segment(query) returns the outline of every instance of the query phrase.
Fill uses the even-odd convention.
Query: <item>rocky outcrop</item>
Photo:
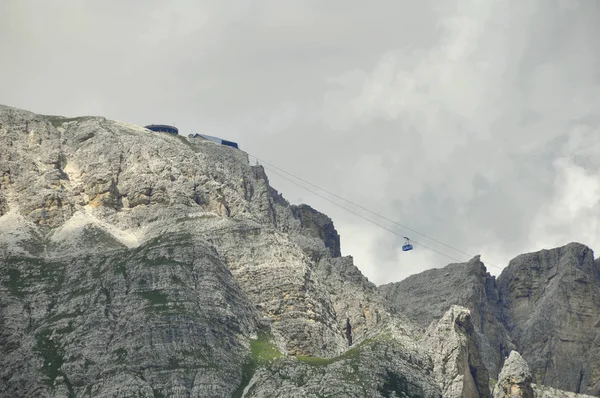
[[[171,396],[214,397],[239,396],[247,388],[252,395],[274,382],[284,388],[286,381],[260,378],[276,366],[307,378],[320,373],[319,361],[331,361],[320,383],[335,377],[338,387],[359,394],[363,391],[384,396],[406,393],[429,397],[439,396],[439,389],[430,374],[430,360],[414,343],[416,328],[406,320],[389,315],[375,286],[362,276],[350,257],[339,257],[339,238],[329,218],[306,206],[293,207],[271,186],[262,166],[250,166],[245,152],[203,140],[192,140],[98,117],[71,118],[49,117],[0,106],[0,350],[0,396]],[[244,363],[256,336],[268,333],[282,358],[252,367]],[[401,321],[403,333],[390,335],[386,344],[364,344],[383,335],[382,329]],[[338,378],[358,369],[361,379],[353,386]],[[306,393],[310,387],[300,383],[293,387],[295,394]],[[360,347],[347,363],[348,351]]]
[[[366,278],[354,264],[351,256],[345,257],[321,259],[315,268],[315,272],[329,296],[338,319],[338,327],[344,331],[346,343],[350,346],[370,337],[377,333],[380,327],[390,321],[390,315],[385,309],[385,302],[379,294],[375,285]],[[408,319],[398,315],[397,319],[402,319],[407,327],[412,327],[413,332],[416,336],[416,330]]]
[[[330,218],[307,205],[292,205],[290,208],[294,217],[300,221],[303,231],[310,236],[318,238],[323,241],[325,245],[329,250],[332,257],[341,257],[340,244],[340,238]]]
[[[534,394],[532,384],[532,376],[527,363],[517,351],[512,351],[505,363],[499,376],[498,382],[494,389],[494,398],[534,398]]]
[[[341,257],[339,237],[330,218],[305,205],[292,206],[272,187],[262,166],[250,166],[245,152],[205,140],[184,138],[98,117],[67,118],[44,116],[0,105],[0,396],[197,397],[342,396],[488,396],[486,371],[494,379],[514,341],[532,367],[532,379],[597,395],[600,376],[600,338],[596,326],[598,319],[598,261],[580,245],[520,257],[512,262],[497,284],[477,258],[378,288],[362,275],[350,256]],[[545,387],[533,385],[534,391],[550,391]]]
[[[424,328],[428,327],[431,323],[440,319],[454,305],[462,306],[470,310],[473,325],[480,341],[482,358],[492,378],[496,378],[502,365],[503,359],[513,347],[511,340],[503,324],[501,310],[499,293],[496,284],[495,278],[490,276],[478,255],[468,262],[452,264],[440,269],[432,269],[409,277],[399,282],[378,286],[380,290],[387,300],[392,310],[399,314],[403,314]]]
[[[475,328],[480,338],[482,358],[492,378],[496,378],[504,358],[510,350],[517,349],[529,364],[534,382],[572,392],[600,395],[600,272],[599,261],[594,259],[592,250],[581,244],[573,243],[560,248],[522,255],[512,260],[497,280],[487,273],[477,257],[464,264],[453,264],[441,269],[430,270],[397,283],[380,286],[380,290],[388,300],[392,310],[405,315],[424,327],[429,323],[442,317],[442,313],[453,304],[462,305],[471,311]]]
[[[243,391],[245,397],[251,398],[265,397],[323,397],[327,396],[362,397],[392,397],[439,398],[443,396],[432,375],[432,364],[428,356],[402,331],[392,327],[393,331],[384,333],[375,339],[367,340],[337,357],[326,359],[299,357],[299,358],[282,357],[258,368]]]
[[[560,248],[521,255],[511,261],[498,279],[507,326],[517,347],[531,368],[533,380],[537,383],[569,391],[594,395],[600,395],[600,363],[598,338],[600,314],[600,271],[589,248],[576,242]]]
[[[3,355],[0,359],[0,396],[20,397],[45,395],[47,391],[53,391],[56,397],[86,394],[99,397],[168,395],[180,391],[188,391],[195,396],[220,397],[230,394],[234,389],[226,380],[242,380],[238,360],[246,351],[247,339],[259,326],[259,315],[242,292],[223,262],[205,243],[185,234],[167,236],[148,242],[134,249],[124,248],[107,253],[46,258],[18,256],[5,257],[0,260],[3,288],[0,292],[2,326],[0,339]],[[98,231],[93,237],[100,240],[103,234]]]
[[[434,376],[441,388],[443,397],[448,398],[480,398],[490,397],[489,380],[489,374],[482,360],[480,353],[480,343],[472,322],[470,311],[464,307],[452,306],[438,322],[431,325],[421,342],[427,349],[433,361]]]
[[[590,395],[579,394],[532,383],[532,375],[529,367],[527,363],[517,351],[512,351],[501,372],[498,382],[494,388],[494,398],[517,398],[521,397],[548,398],[591,398]]]
[[[592,398],[592,395],[580,394],[574,393],[545,386],[532,383],[533,392],[535,398]]]

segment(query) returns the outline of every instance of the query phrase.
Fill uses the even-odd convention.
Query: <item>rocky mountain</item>
[[[0,105],[0,397],[476,397],[511,396],[514,368],[506,358],[522,353],[522,362],[531,367],[529,384],[535,396],[577,396],[551,387],[595,394],[598,378],[597,295],[599,263],[581,244],[516,258],[498,280],[490,276],[479,259],[410,277],[400,283],[377,287],[365,278],[349,256],[341,256],[339,236],[330,218],[307,205],[291,205],[272,187],[262,166],[251,166],[245,152],[207,140],[150,131],[142,127],[98,117],[67,118],[41,115]]]
[[[500,276],[498,282],[507,326],[518,350],[523,356],[531,368],[534,380],[538,383],[571,391],[600,396],[600,269],[594,259],[592,250],[583,245],[574,243],[561,248],[521,255],[514,259]]]
[[[530,369],[534,383],[578,393],[600,396],[600,365],[599,361],[600,339],[600,267],[591,249],[581,244],[572,243],[560,248],[521,255],[512,260],[497,279],[489,275],[477,257],[464,264],[452,264],[444,268],[430,270],[397,283],[380,286],[380,291],[388,300],[391,311],[401,313],[424,327],[438,319],[455,303],[469,309],[474,320],[475,330],[479,338],[484,363],[492,378],[497,379],[506,356],[513,350],[520,352]]]
[[[307,206],[291,206],[269,183],[263,167],[250,165],[245,152],[208,141],[149,131],[144,128],[99,117],[66,118],[40,115],[3,106],[0,113],[0,397],[68,396],[121,397],[134,396],[163,397],[292,396],[310,393],[324,395],[345,391],[347,396],[389,396],[393,394],[428,397],[440,397],[440,389],[433,377],[431,359],[416,345],[416,327],[400,317],[391,318],[375,286],[362,275],[350,257],[340,257],[339,237],[329,218]]]

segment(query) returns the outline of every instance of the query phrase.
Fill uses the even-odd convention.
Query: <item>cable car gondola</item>
[[[403,252],[404,251],[408,251],[413,250],[413,246],[410,242],[410,239],[408,237],[404,237],[405,239],[405,243],[402,247]]]

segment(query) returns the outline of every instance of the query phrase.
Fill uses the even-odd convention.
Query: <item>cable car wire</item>
[[[413,232],[428,239],[472,258],[474,255],[465,252],[452,246],[412,229],[393,220],[383,215],[377,213],[365,207],[351,201],[343,197],[318,186],[304,179],[286,171],[249,153],[247,154],[263,164],[263,166],[273,173],[293,183],[346,210],[398,236],[402,235],[366,217],[347,208],[325,196],[308,188],[273,170],[273,168],[278,170],[309,185],[329,194],[371,214],[381,218],[409,231]],[[411,239],[411,241],[418,245],[456,261],[463,262],[456,258],[426,246]],[[501,271],[503,269],[486,261],[486,264]],[[271,166],[266,167],[264,165]]]
[[[352,210],[315,191],[309,188],[304,186],[293,180],[277,172],[269,167],[262,166],[269,171],[291,182],[296,185],[305,189],[343,209],[365,220],[390,232],[396,235],[404,238],[404,236],[395,231]],[[461,263],[464,262],[444,253],[429,247],[423,244],[418,242],[411,239],[411,242],[417,245]]]

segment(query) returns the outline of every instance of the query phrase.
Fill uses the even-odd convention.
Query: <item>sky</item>
[[[306,203],[330,216],[341,236],[342,255],[352,255],[358,268],[376,285],[400,280],[414,273],[479,256],[495,276],[517,255],[579,242],[600,251],[600,23],[600,2],[593,0],[384,0],[368,2],[355,0],[238,0],[225,2],[213,0],[1,0],[0,9],[0,103],[40,113],[68,116],[97,115],[141,125],[154,123],[175,124],[182,134],[204,133],[234,141],[247,153],[385,217],[381,219],[355,206],[351,212],[275,174],[281,172],[264,163],[272,185],[293,204]],[[415,250],[403,253],[404,235],[415,241]],[[339,204],[351,205],[311,187]],[[372,219],[385,228],[364,220]]]

